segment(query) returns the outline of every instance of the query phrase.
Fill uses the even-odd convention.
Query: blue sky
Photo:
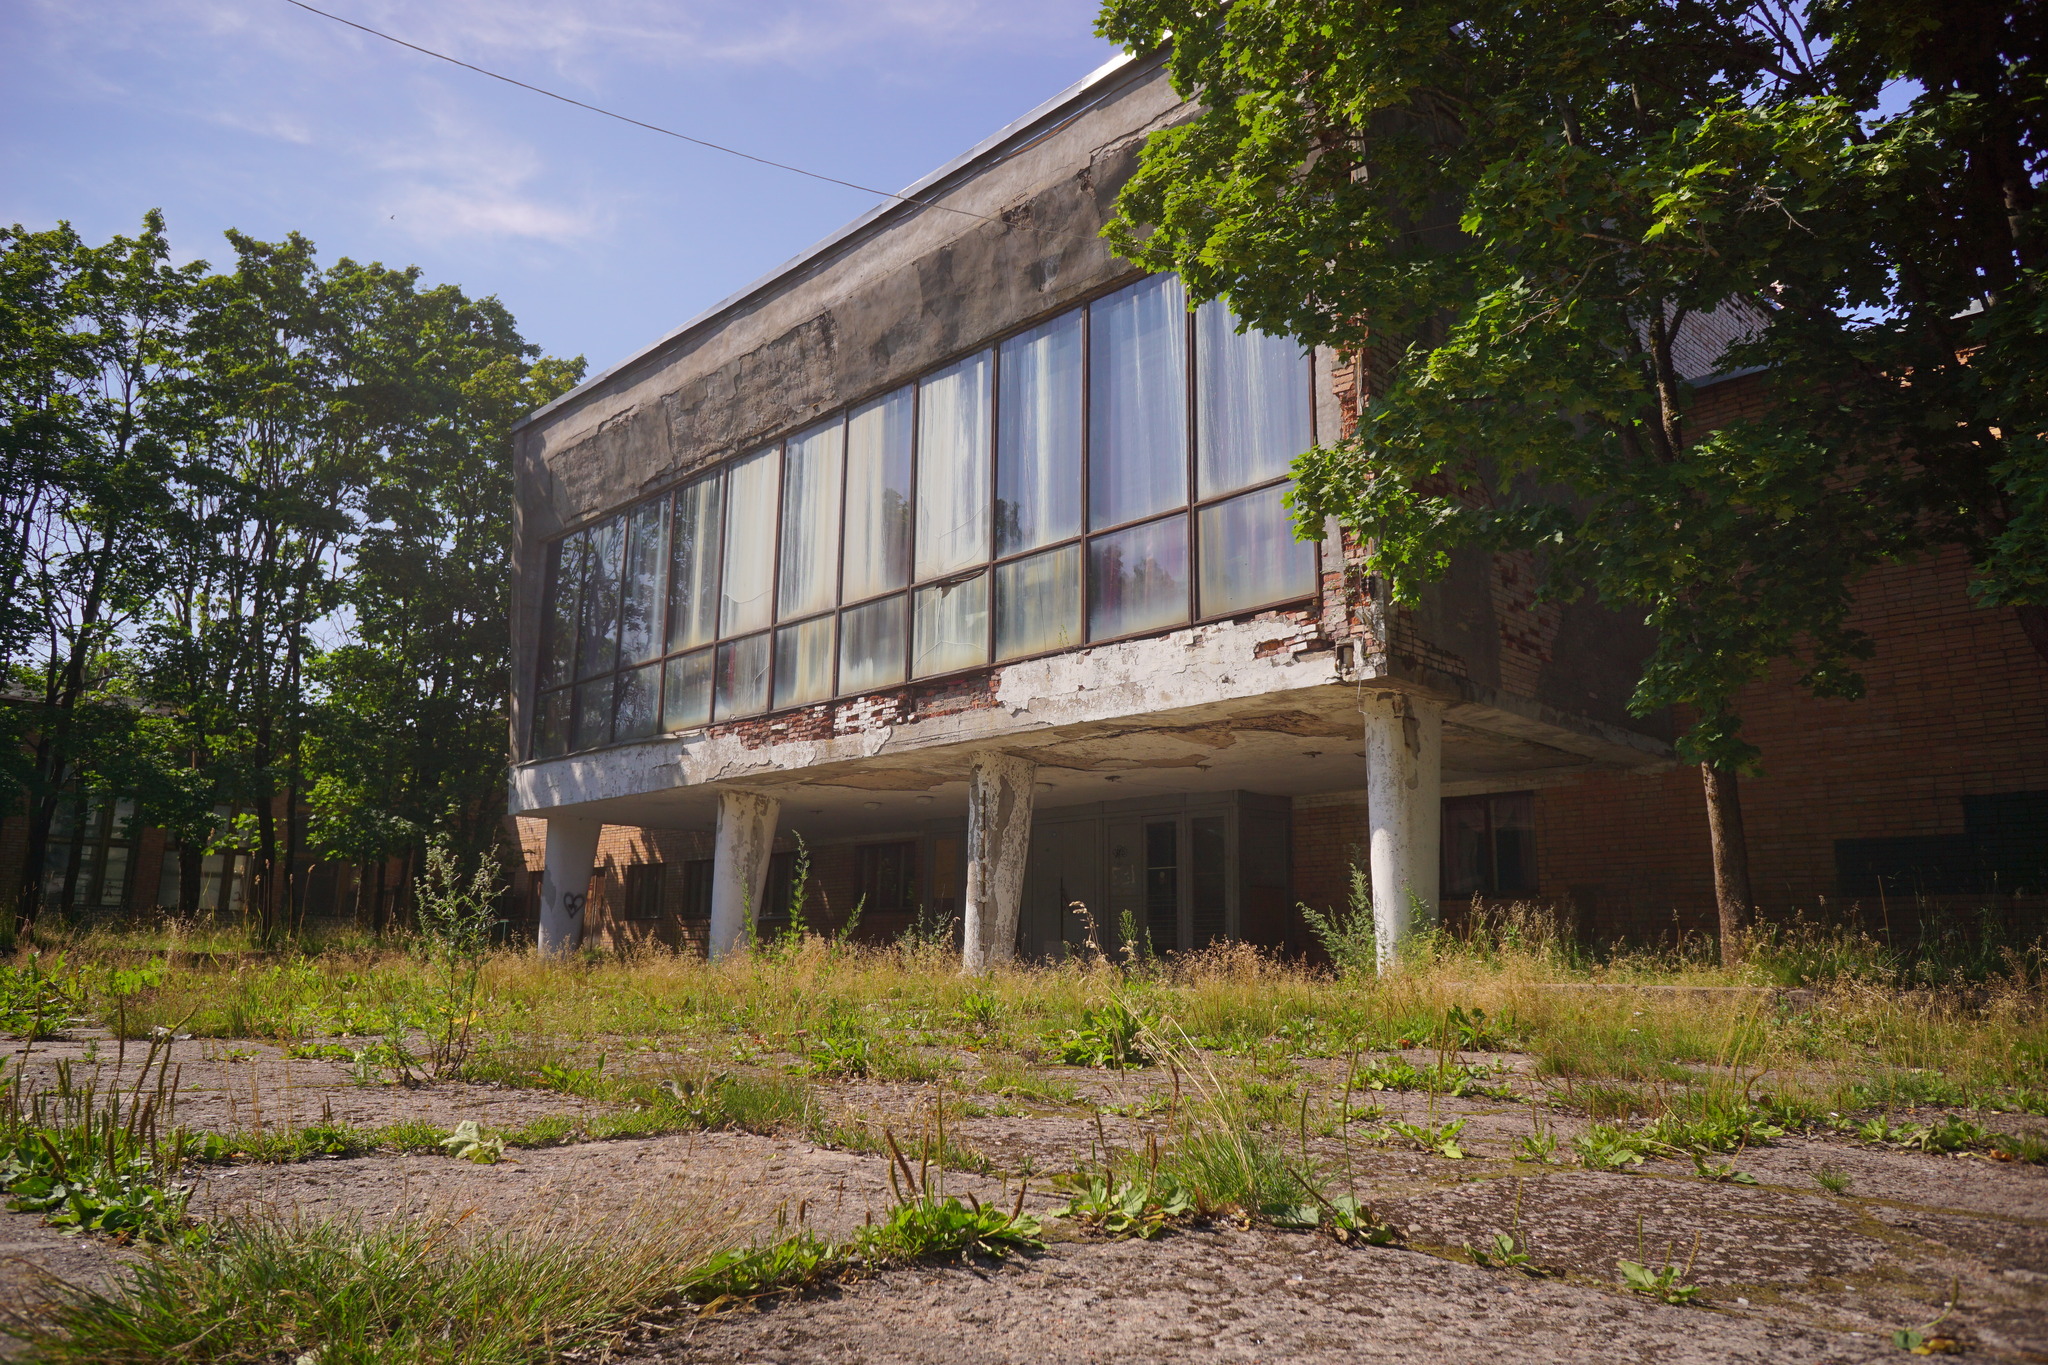
[[[225,261],[224,228],[275,238],[296,228],[317,242],[321,255],[420,265],[428,278],[504,299],[527,337],[554,354],[587,356],[594,371],[616,361],[872,206],[875,199],[634,129],[406,51],[274,0],[4,0],[0,23],[0,221],[42,228],[67,218],[91,241],[134,229],[147,207],[164,208],[179,257]],[[1114,51],[1090,33],[1094,0],[666,0],[320,0],[321,7],[505,74],[663,126],[872,186],[898,189],[1096,67]]]

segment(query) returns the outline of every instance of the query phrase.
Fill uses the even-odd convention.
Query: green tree
[[[15,924],[32,924],[42,907],[51,826],[63,801],[80,801],[101,781],[94,758],[120,752],[119,736],[132,733],[132,696],[122,694],[126,633],[146,606],[163,561],[165,497],[177,451],[195,424],[183,385],[186,334],[196,304],[199,268],[171,266],[162,218],[151,212],[138,235],[90,247],[66,223],[45,232],[0,229],[0,540],[6,604],[0,610],[0,645],[16,695],[4,735],[16,799],[25,799],[27,845],[15,901]],[[61,882],[67,902],[79,871],[76,845]]]
[[[1868,566],[1958,544],[1971,555],[1982,600],[2013,605],[2048,656],[2048,490],[2039,191],[2044,147],[2041,7],[1833,0],[1808,6],[1719,0],[1565,0],[1560,4],[1107,0],[1098,30],[1135,51],[1171,44],[1171,76],[1198,113],[1149,139],[1107,235],[1133,261],[1182,274],[1195,298],[1223,296],[1253,325],[1352,353],[1368,398],[1354,434],[1308,454],[1297,466],[1303,531],[1333,513],[1367,542],[1369,566],[1405,601],[1462,546],[1536,552],[1551,592],[1591,592],[1653,624],[1658,642],[1631,704],[1641,713],[1676,705],[1692,717],[1679,749],[1702,767],[1725,954],[1738,953],[1751,905],[1735,775],[1759,756],[1741,736],[1738,691],[1788,657],[1818,695],[1857,696],[1870,643],[1847,624],[1855,582]],[[1674,346],[1686,322],[1733,311],[1748,334],[1720,363],[1764,369],[1769,414],[1698,431]]]

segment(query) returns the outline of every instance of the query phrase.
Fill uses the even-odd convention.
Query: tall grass
[[[1730,972],[1691,946],[1587,959],[1537,911],[1503,906],[1462,930],[1423,938],[1388,977],[1311,968],[1239,944],[1131,965],[1092,959],[962,977],[952,956],[928,945],[904,949],[856,947],[817,939],[716,963],[657,949],[556,961],[502,948],[481,961],[476,1002],[479,1065],[530,1054],[538,1039],[570,1058],[648,1050],[703,1066],[792,1065],[824,1078],[843,1073],[909,1080],[1057,1057],[1061,1039],[1114,995],[1148,1018],[1171,1018],[1205,1049],[1279,1059],[1403,1045],[1531,1052],[1554,1077],[1669,1083],[1673,1067],[1765,1074],[1772,1090],[1794,1088],[1837,1107],[1905,1103],[2048,1105],[2048,1030],[2042,950],[2004,949],[2000,968],[1965,987],[1902,987],[1897,970],[1847,931],[1792,927],[1759,942],[1748,967]],[[198,1035],[278,1038],[383,1035],[430,1020],[436,981],[418,957],[384,946],[332,943],[310,954],[184,962],[152,972],[113,968],[120,942],[99,936],[68,943],[66,955],[90,1009],[135,1038],[173,1024]],[[1765,989],[1713,992],[1695,987],[1769,987],[1790,980],[1814,987],[1794,1008]],[[1451,1028],[1452,1010],[1485,1023],[1477,1036]]]
[[[621,1327],[677,1298],[697,1268],[734,1244],[733,1235],[710,1217],[645,1215],[601,1230],[516,1233],[466,1227],[459,1217],[377,1222],[264,1219],[222,1225],[203,1247],[163,1251],[126,1271],[120,1283],[105,1292],[69,1291],[48,1306],[40,1323],[15,1328],[36,1360],[100,1365],[315,1360],[322,1365],[534,1365],[583,1351],[602,1356],[622,1339]]]

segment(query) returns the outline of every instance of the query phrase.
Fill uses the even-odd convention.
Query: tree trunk
[[[1752,899],[1737,774],[1734,770],[1703,762],[1701,769],[1705,788],[1718,915],[1720,959],[1724,966],[1734,965],[1743,958],[1751,917]]]
[[[195,842],[181,839],[178,852],[179,870],[179,917],[189,923],[197,922],[202,911],[203,861],[205,855],[202,847]]]

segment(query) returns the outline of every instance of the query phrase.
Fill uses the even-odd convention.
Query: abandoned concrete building
[[[517,433],[512,804],[529,856],[525,902],[543,948],[658,941],[720,952],[801,912],[812,927],[960,935],[969,964],[1142,934],[1161,951],[1231,939],[1302,949],[1298,904],[1343,903],[1352,866],[1367,868],[1383,932],[1470,897],[1539,897],[1572,911],[1583,933],[1616,934],[1711,913],[1698,773],[1674,762],[1671,719],[1627,713],[1645,633],[1592,603],[1538,602],[1527,562],[1469,556],[1413,610],[1391,608],[1334,525],[1318,543],[1296,539],[1284,501],[1291,458],[1352,420],[1361,397],[1342,357],[1246,331],[1220,303],[1188,310],[1176,279],[1139,273],[1097,238],[1146,133],[1184,112],[1156,61],[1118,60],[975,147],[887,204],[527,419]],[[2048,841],[2048,685],[2017,625],[1967,605],[1960,565],[1940,563],[1876,582],[1869,593],[1882,646],[1867,703],[1814,703],[1775,683],[1751,707],[1770,774],[1748,788],[1759,899],[1782,906],[1875,892],[1942,838],[2006,865],[1998,887],[1916,885],[1923,893],[2040,890],[2031,830]],[[1716,339],[1699,337],[1692,367],[1702,405],[1745,403],[1755,377],[1715,376]],[[1995,699],[1969,727],[1930,688]]]

